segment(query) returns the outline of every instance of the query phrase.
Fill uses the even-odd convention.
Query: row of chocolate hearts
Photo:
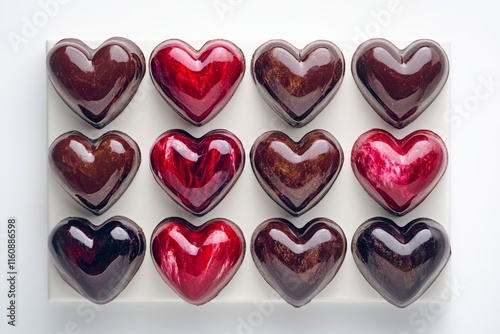
[[[125,38],[115,37],[106,41],[95,50],[76,39],[64,39],[57,43],[47,54],[47,71],[54,88],[68,106],[77,114],[97,129],[107,125],[123,111],[135,94],[145,74],[146,68],[144,55],[138,46]],[[375,111],[387,122],[397,128],[402,128],[419,116],[435,99],[447,80],[449,69],[446,53],[436,42],[429,40],[417,40],[401,51],[385,39],[372,39],[360,45],[354,55],[352,62],[352,75],[362,94]],[[198,51],[183,41],[175,39],[162,42],[153,51],[150,58],[150,74],[156,88],[172,109],[187,121],[199,127],[217,115],[231,99],[243,77],[245,70],[245,59],[241,50],[231,42],[224,40],[213,40],[208,42]],[[301,50],[282,40],[272,40],[259,47],[254,53],[251,64],[253,77],[259,92],[274,111],[292,126],[303,126],[312,120],[331,100],[339,89],[345,70],[343,54],[337,46],[328,41],[314,41]]]
[[[351,164],[356,178],[373,199],[393,215],[404,215],[420,204],[439,182],[447,167],[447,150],[445,144],[437,134],[427,130],[415,131],[400,141],[384,130],[373,129],[360,136],[352,147]],[[153,145],[150,152],[150,166],[155,179],[174,201],[194,215],[202,216],[216,206],[225,196],[236,182],[243,170],[245,159],[244,149],[238,138],[227,130],[212,130],[198,140],[182,130],[169,130],[160,136]],[[293,215],[300,215],[313,207],[326,195],[339,174],[344,160],[342,148],[334,136],[323,130],[314,130],[305,135],[299,142],[295,142],[282,132],[270,131],[257,138],[250,152],[251,165],[257,180],[269,196],[284,209]],[[121,132],[110,131],[94,141],[73,130],[58,137],[49,148],[49,161],[56,178],[61,185],[75,200],[95,214],[102,214],[116,202],[132,181],[139,167],[141,159],[140,149],[133,139]]]
[[[446,231],[435,221],[425,218],[415,219],[402,228],[387,218],[375,217],[362,224],[354,234],[352,242],[352,253],[358,269],[371,286],[386,300],[399,307],[405,307],[417,300],[435,280],[446,264],[451,254],[450,244]],[[141,266],[145,255],[146,239],[140,227],[126,217],[114,216],[98,227],[84,218],[73,217],[65,219],[55,226],[49,237],[49,250],[55,266],[63,279],[80,294],[95,303],[101,304],[110,302],[126,287]],[[325,218],[313,219],[300,229],[285,219],[274,218],[266,221],[256,228],[251,238],[251,254],[257,268],[268,284],[280,294],[285,301],[298,308],[308,303],[330,283],[340,268],[346,255],[347,241],[341,228],[334,222]],[[245,252],[245,240],[243,234],[235,223],[221,218],[211,220],[200,226],[194,226],[182,218],[172,217],[164,220],[155,228],[151,238],[151,253],[154,264],[161,277],[180,297],[192,304],[201,305],[216,297],[234,276],[243,260]]]

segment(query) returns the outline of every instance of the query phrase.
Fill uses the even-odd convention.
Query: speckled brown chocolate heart
[[[401,51],[386,39],[371,39],[361,44],[355,52],[352,62],[352,73],[355,81],[363,96],[376,112],[388,123],[397,128],[403,128],[417,118],[435,99],[439,94],[447,80],[449,69],[448,59],[444,50],[436,42],[429,40],[417,40]]]
[[[133,139],[120,131],[109,131],[97,139],[93,140],[76,131],[70,131],[57,138],[49,148],[49,163],[57,180],[68,194],[85,208],[98,215],[109,209],[122,195],[132,181],[139,167],[141,159],[140,149]]]
[[[295,142],[282,132],[272,131],[265,133],[258,138],[253,145],[250,154],[252,168],[258,181],[269,196],[284,209],[293,215],[298,216],[307,211],[319,202],[331,188],[341,169],[343,162],[343,152],[340,145],[333,135],[323,130],[315,130],[306,134],[299,142]]]
[[[277,114],[292,126],[300,127],[308,123],[321,112],[337,93],[343,79],[345,68],[343,55],[339,48],[331,42],[319,40],[311,43],[301,50],[282,40],[272,40],[258,47],[252,58],[252,74],[259,92],[264,99]]]
[[[69,108],[91,125],[97,128],[101,128],[107,125],[123,111],[135,94],[145,74],[146,65],[144,55],[138,46],[128,39],[113,36],[94,50],[78,39],[64,39],[60,41],[47,53],[47,69],[48,75],[56,91]]]
[[[347,243],[342,229],[334,222],[325,218],[315,218],[299,229],[285,219],[274,218],[264,222],[254,231],[251,243],[251,253],[256,266],[263,277],[288,303],[296,307],[301,307],[309,302],[329,284],[338,271],[345,257]]]

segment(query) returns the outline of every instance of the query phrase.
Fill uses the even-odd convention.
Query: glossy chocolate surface
[[[307,211],[319,202],[331,188],[341,169],[343,162],[343,152],[340,145],[333,135],[323,130],[314,130],[305,135],[299,142],[295,142],[282,132],[272,131],[265,133],[258,138],[253,145],[250,154],[250,158],[253,171],[258,181],[266,192],[274,201],[291,214],[297,216]]]
[[[47,56],[47,69],[48,75],[56,91],[67,105],[71,109],[84,120],[96,128],[103,128],[119,115],[126,107],[135,94],[145,74],[146,66],[144,55],[138,46],[128,39],[118,37],[114,37],[107,40],[96,49],[92,49],[78,39],[64,39],[58,42],[49,52]]]
[[[361,135],[353,145],[351,156],[351,165],[354,173],[361,185],[374,200],[392,214],[402,216],[414,209],[424,200],[439,182],[446,170],[448,162],[448,156],[446,146],[440,137],[433,132],[426,130],[418,130],[401,139],[394,138],[389,132],[379,129],[373,129]]]
[[[104,304],[113,300],[125,288],[135,275],[142,263],[145,255],[146,241],[141,228],[127,217],[115,216],[105,221],[102,225],[96,226],[84,218],[74,217],[67,218],[58,223],[52,230],[49,236],[48,244],[51,257],[54,264],[63,279],[75,290],[85,298],[97,304]]]
[[[325,218],[317,218],[309,222],[303,228],[298,228],[285,219],[274,218],[266,221],[256,228],[253,234],[251,244],[251,253],[256,266],[263,277],[282,297],[286,301],[295,307],[301,307],[308,303],[329,284],[338,271],[345,257],[347,242],[341,228],[334,222]]]
[[[127,135],[118,131],[111,131],[104,134],[98,139],[90,139],[76,131],[71,131],[60,136],[53,142],[49,149],[49,162],[55,177],[66,192],[74,199],[84,207],[95,214],[100,215],[110,208],[122,195],[133,180],[141,162],[141,154],[137,143]]]
[[[252,74],[258,90],[262,97],[277,114],[292,126],[300,127],[308,123],[322,111],[336,94],[343,79],[345,68],[344,59],[342,53],[338,47],[329,41],[316,41],[309,44],[302,50],[296,48],[284,40],[272,40],[260,46],[255,52],[252,59]]]
[[[244,75],[245,69],[245,59],[242,51],[234,44],[225,40],[209,40],[198,52],[186,43],[180,40],[173,39],[162,42],[154,49],[150,58],[150,73],[154,84],[160,94],[177,114],[193,125],[200,126],[208,122],[220,112],[229,101],[235,92]]]
[[[166,131],[153,144],[150,155],[151,170],[157,182],[175,202],[194,215],[201,216],[213,209],[226,195],[233,186],[243,171],[245,159],[244,149],[238,138],[228,130],[214,130],[209,132],[201,138],[195,138],[183,130],[173,130]]]
[[[434,100],[439,94],[446,82],[449,71],[449,65],[447,55],[440,45],[430,40],[417,40],[401,51],[388,41],[383,39],[371,39],[360,45],[354,55],[352,62],[352,73],[355,81],[362,94],[375,111],[388,123],[397,128],[403,128],[417,118]]]
[[[401,228],[388,218],[375,217],[362,224],[354,234],[352,244],[352,251],[356,265],[369,284],[384,298],[395,306],[402,308],[407,306],[414,302],[430,287],[447,263],[451,254],[450,242],[446,232],[443,227],[433,220],[425,218],[417,218]]]
[[[164,220],[156,227],[151,238],[151,253],[155,267],[162,278],[176,293],[186,301],[195,305],[200,305],[208,302],[217,296],[220,291],[226,286],[235,274],[243,261],[245,250],[245,242],[243,234],[236,224],[228,220],[220,218],[213,219],[198,227],[179,217],[172,217]]]

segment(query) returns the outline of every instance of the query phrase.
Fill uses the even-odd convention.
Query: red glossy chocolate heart
[[[358,228],[353,237],[352,246],[352,253],[357,267],[368,282],[381,296],[394,305],[403,308],[414,302],[430,287],[447,263],[451,254],[450,241],[444,228],[435,221],[425,218],[417,218],[401,228],[388,218],[376,217],[367,221]]]
[[[309,302],[330,283],[338,271],[345,257],[347,242],[341,228],[334,222],[325,218],[317,218],[308,222],[303,228],[297,228],[291,223],[284,219],[275,218],[265,221],[254,231],[251,243],[251,253],[256,266],[264,278],[282,297],[286,301],[296,307],[301,307]]]
[[[323,130],[314,130],[305,135],[299,142],[295,142],[282,132],[272,131],[265,133],[258,138],[253,145],[250,154],[252,168],[258,181],[269,196],[284,209],[293,215],[298,216],[309,210],[323,198],[329,190],[340,172],[343,162],[343,151],[337,140],[329,133]]]
[[[385,130],[373,129],[361,135],[353,145],[351,156],[351,164],[355,175],[361,185],[373,199],[392,214],[401,216],[411,211],[422,202],[435,187],[445,172],[448,162],[447,150],[445,144],[439,136],[431,131],[425,130],[416,131],[400,140],[395,138]]]
[[[172,217],[164,220],[156,227],[151,238],[151,252],[154,264],[158,272],[165,282],[181,297],[188,302],[197,305],[204,304],[216,297],[221,290],[226,286],[235,274],[243,261],[245,250],[245,242],[242,231],[231,221],[220,218],[211,220],[199,227],[194,226],[182,218]]]
[[[429,40],[417,40],[401,51],[385,39],[371,39],[360,45],[353,56],[352,65],[352,73],[355,81],[362,94],[375,111],[387,122],[397,128],[403,128],[414,120],[431,104],[441,91],[447,80],[449,69],[448,59],[444,50],[436,42]]]
[[[49,236],[48,244],[51,257],[62,278],[74,289],[84,297],[97,304],[104,304],[113,300],[130,282],[142,264],[145,255],[146,241],[141,228],[126,217],[116,216],[107,220],[99,226],[94,225],[84,218],[72,217],[67,218],[58,223],[52,230]]]
[[[195,215],[201,216],[214,208],[225,196],[233,186],[243,171],[245,159],[244,149],[238,138],[230,132],[225,130],[215,130],[211,131],[199,139],[193,137],[183,130],[170,130],[161,135],[154,143],[150,153],[151,170],[158,184],[181,206]]]
[[[55,177],[60,184],[69,195],[84,207],[98,216],[107,210],[121,197],[132,181],[139,167],[141,160],[140,150],[136,142],[124,133],[117,131],[109,131],[97,139],[93,140],[76,131],[72,131],[59,136],[52,144],[49,149],[49,162]]]
[[[345,69],[343,54],[338,47],[329,41],[314,41],[301,50],[282,40],[272,40],[259,47],[255,52],[252,59],[252,74],[260,94],[273,110],[290,125],[299,127],[308,123],[324,109],[338,91],[344,75]]]
[[[107,125],[123,111],[135,94],[145,74],[146,67],[144,55],[138,46],[128,39],[115,37],[107,40],[96,49],[92,49],[78,39],[64,39],[58,42],[49,52],[47,56],[47,69],[48,75],[56,91],[67,105],[78,115],[94,127],[101,128]]]
[[[232,97],[243,77],[245,70],[245,60],[242,51],[234,44],[225,40],[215,40],[209,41],[198,51],[183,41],[173,39],[162,42],[153,50],[150,60],[150,71],[151,77],[158,91],[168,104],[183,118],[196,126],[200,126],[208,122],[222,110]]]

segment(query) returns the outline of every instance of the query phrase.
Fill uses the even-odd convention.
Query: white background
[[[491,333],[498,330],[497,303],[500,293],[497,283],[496,232],[500,232],[496,217],[498,178],[496,164],[496,135],[500,117],[495,107],[500,103],[500,68],[496,63],[500,48],[497,36],[500,26],[497,16],[499,7],[494,1],[455,2],[409,1],[371,1],[341,2],[309,1],[301,3],[288,1],[224,0],[189,1],[93,2],[61,1],[47,10],[43,4],[55,1],[1,2],[1,95],[2,101],[0,183],[1,259],[6,253],[4,228],[8,217],[17,216],[19,237],[18,327],[13,329],[6,325],[5,311],[0,312],[0,327],[14,333],[133,333],[143,330],[171,333],[277,333],[330,332],[353,333]],[[334,41],[349,41],[340,48],[347,57],[360,42],[371,37],[384,37],[392,41],[426,38],[451,42],[451,142],[450,151],[452,243],[452,285],[441,292],[444,297],[452,295],[452,301],[445,304],[438,298],[427,304],[418,303],[401,311],[386,303],[315,303],[297,310],[285,304],[245,304],[211,303],[200,308],[183,303],[113,303],[98,308],[86,302],[58,303],[48,302],[47,282],[46,105],[45,40],[69,37],[91,40],[102,40],[115,35],[137,40],[160,40],[171,38],[200,41],[217,38],[266,41],[273,38],[308,41],[324,38]],[[5,310],[6,280],[0,280],[0,310]],[[22,44],[13,45],[9,39],[22,38]],[[347,68],[346,81],[352,79]],[[345,261],[352,261],[349,252]],[[35,23],[34,29],[25,28]]]

